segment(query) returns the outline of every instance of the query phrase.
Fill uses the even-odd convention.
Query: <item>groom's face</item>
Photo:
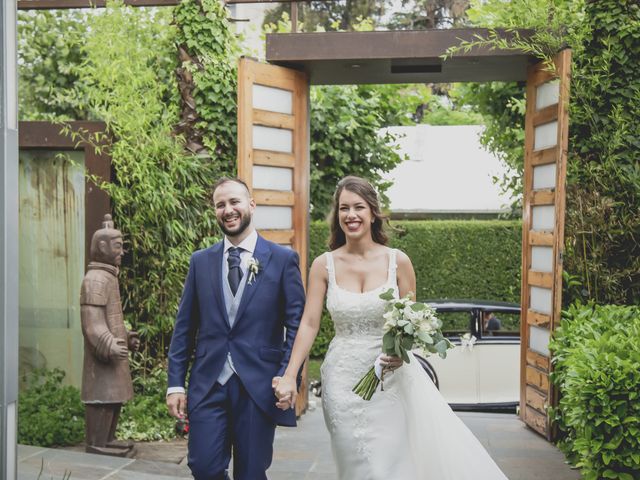
[[[233,181],[229,181],[217,187],[213,195],[215,209],[217,222],[224,234],[228,237],[238,237],[242,235],[252,223],[252,216],[255,209],[255,203],[246,188],[241,184]]]

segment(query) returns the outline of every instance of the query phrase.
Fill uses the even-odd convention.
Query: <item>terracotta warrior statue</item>
[[[136,351],[140,345],[137,332],[127,331],[124,323],[117,276],[123,253],[123,238],[121,232],[115,229],[110,215],[104,215],[103,228],[96,231],[92,237],[88,270],[82,282],[80,301],[82,330],[84,337],[84,359],[81,397],[86,409],[86,452],[122,456],[130,456],[133,452],[134,443],[115,440],[115,432],[122,404],[134,398],[128,356],[129,351]]]

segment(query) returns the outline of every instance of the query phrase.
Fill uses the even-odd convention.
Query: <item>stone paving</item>
[[[173,480],[191,478],[185,459],[186,453],[186,442],[181,440],[170,442],[158,442],[138,444],[138,452],[135,459],[125,459],[87,454],[80,451],[23,446],[19,446],[18,480],[37,480],[41,470],[40,480],[62,480],[65,470],[71,472],[70,480]],[[508,414],[459,413],[460,417],[479,439],[510,480],[579,480],[580,474],[565,464],[563,455],[553,446],[525,426],[516,416]],[[316,407],[302,417],[297,428],[277,428],[274,459],[268,474],[270,480],[336,480],[336,475],[331,453],[329,436],[325,428],[319,400],[314,400]]]

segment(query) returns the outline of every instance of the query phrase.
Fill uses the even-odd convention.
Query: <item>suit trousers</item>
[[[235,374],[223,385],[217,382],[204,400],[189,415],[188,463],[195,480],[228,480],[227,472],[233,450],[233,480],[267,480],[265,471],[271,466],[276,423],[271,418],[261,411],[249,395],[238,376]]]

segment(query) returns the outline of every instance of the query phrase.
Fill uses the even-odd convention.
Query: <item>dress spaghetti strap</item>
[[[330,285],[336,285],[335,268],[332,253],[331,251],[327,251],[329,252],[325,252],[326,262],[326,267],[328,272],[329,282]]]
[[[388,272],[387,283],[395,286],[397,283],[397,264],[396,260],[397,256],[397,249],[390,249],[389,254],[389,259]]]

